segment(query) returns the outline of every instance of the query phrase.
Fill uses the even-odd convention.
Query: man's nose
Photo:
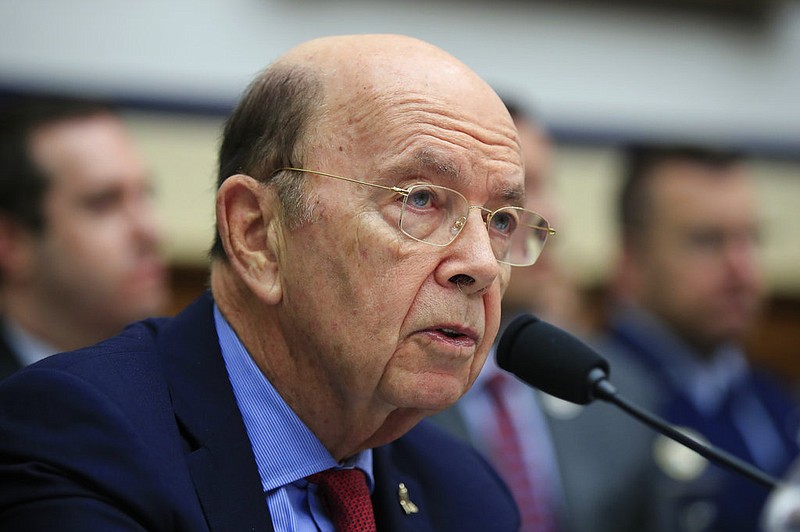
[[[154,200],[151,197],[135,199],[131,201],[128,207],[128,216],[133,230],[139,239],[150,244],[159,244],[162,236],[162,229],[160,217],[157,211]]]
[[[456,285],[461,292],[469,294],[483,292],[492,284],[499,274],[500,266],[495,256],[483,216],[483,211],[479,208],[471,208],[466,223],[457,237],[448,247],[449,259],[444,267],[446,277],[448,282]]]

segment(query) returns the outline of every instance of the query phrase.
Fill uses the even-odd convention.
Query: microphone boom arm
[[[599,369],[590,371],[589,379],[593,382],[593,397],[612,403],[647,425],[668,437],[675,440],[713,462],[724,466],[739,473],[768,488],[776,488],[781,484],[778,480],[735,456],[719,448],[712,448],[692,438],[681,432],[661,418],[639,407],[634,403],[620,396],[613,384],[606,379],[605,372]]]
[[[621,397],[616,388],[608,379],[610,368],[608,362],[590,347],[569,333],[528,314],[519,316],[507,326],[498,345],[496,356],[499,367],[512,373],[527,383],[551,395],[578,404],[587,404],[599,398],[616,406],[645,424],[708,459],[768,488],[775,488],[781,485],[778,480],[726,451],[700,442],[681,432],[666,421]]]

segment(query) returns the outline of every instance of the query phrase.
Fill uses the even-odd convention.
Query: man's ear
[[[224,180],[217,193],[216,212],[218,231],[230,265],[242,281],[261,299],[270,304],[275,304],[280,301],[282,294],[277,254],[282,249],[278,241],[280,237],[280,208],[279,201],[272,187],[265,186],[248,175],[236,174]]]
[[[31,232],[15,219],[6,214],[0,213],[0,276],[8,282],[20,280],[32,273],[32,247],[34,238]]]

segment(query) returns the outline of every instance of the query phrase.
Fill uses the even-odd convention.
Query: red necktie
[[[502,391],[509,377],[499,373],[487,382],[486,387],[493,401],[498,432],[490,450],[494,465],[509,487],[520,510],[522,521],[521,532],[549,532],[555,530],[553,515],[547,499],[545,486],[537,486],[532,483],[523,456],[518,434],[512,422]]]
[[[376,528],[371,499],[365,475],[360,469],[329,469],[306,477],[308,481],[318,485],[327,510],[337,532],[375,532]]]

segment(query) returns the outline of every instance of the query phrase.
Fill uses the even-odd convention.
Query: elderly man
[[[151,191],[150,176],[122,121],[108,107],[96,102],[57,98],[40,98],[4,103],[0,111],[0,378],[53,353],[79,348],[119,333],[127,324],[162,311],[169,297],[166,269],[160,250],[162,232]]]
[[[544,220],[525,209],[521,155],[514,124],[496,94],[464,65],[436,47],[404,36],[327,37],[298,46],[273,64],[250,87],[227,124],[221,149],[217,203],[218,236],[213,251],[211,291],[174,319],[143,322],[99,346],[53,358],[17,374],[0,387],[0,524],[13,529],[107,530],[112,529],[189,530],[517,530],[520,518],[506,486],[474,451],[421,420],[424,416],[454,403],[474,382],[498,330],[501,298],[513,265],[531,265],[551,230]]]

